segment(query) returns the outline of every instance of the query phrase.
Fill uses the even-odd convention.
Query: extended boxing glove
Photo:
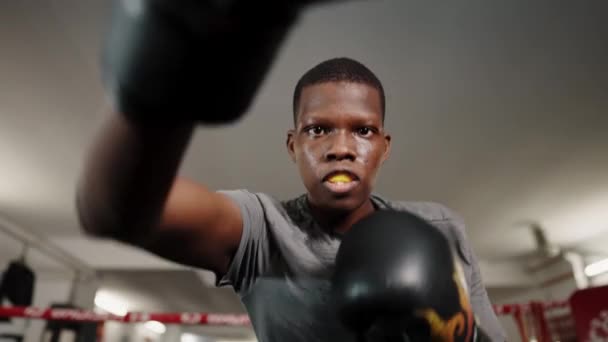
[[[364,341],[467,341],[490,341],[477,326],[469,300],[467,286],[460,264],[456,261],[454,251],[448,239],[435,227],[418,217],[405,212],[389,211],[377,211],[354,225],[344,237],[338,251],[332,285],[333,295],[341,321]]]
[[[164,123],[181,120],[196,121],[209,124],[230,122],[236,120],[247,110],[272,63],[281,43],[296,20],[303,6],[318,1],[308,1],[190,0],[117,0],[114,6],[102,56],[102,77],[115,108],[129,117],[148,122],[158,121]]]

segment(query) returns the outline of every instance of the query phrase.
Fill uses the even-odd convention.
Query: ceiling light
[[[95,296],[94,302],[96,306],[110,313],[115,315],[122,316],[126,315],[128,311],[126,306],[123,302],[113,295],[107,292],[103,291],[98,291]]]
[[[587,266],[586,266],[584,271],[585,273],[588,277],[592,277],[603,273],[608,272],[608,258],[593,263]]]
[[[196,335],[189,333],[182,333],[180,337],[180,342],[200,342],[201,339]]]
[[[144,322],[144,327],[153,332],[158,334],[162,334],[165,333],[166,329],[165,325],[163,323],[156,321],[149,321],[145,323]]]

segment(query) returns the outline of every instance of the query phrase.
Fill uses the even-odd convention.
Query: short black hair
[[[293,98],[293,117],[294,123],[297,122],[297,112],[302,91],[305,87],[328,82],[339,82],[343,81],[347,82],[362,83],[375,88],[379,93],[381,100],[382,119],[384,122],[385,110],[385,94],[382,84],[376,75],[370,69],[360,62],[350,58],[343,57],[334,58],[321,62],[306,72],[299,80],[295,88]]]

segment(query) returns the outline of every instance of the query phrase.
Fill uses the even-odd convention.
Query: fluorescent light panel
[[[126,315],[128,311],[126,306],[124,302],[123,302],[115,296],[107,292],[103,291],[98,291],[95,296],[94,302],[96,306],[106,311],[115,315],[122,316]]]
[[[145,328],[157,334],[162,334],[166,332],[166,327],[163,323],[156,321],[147,321],[144,325]]]
[[[608,272],[608,258],[593,263],[585,267],[584,271],[587,276],[589,277],[593,277],[603,273]]]

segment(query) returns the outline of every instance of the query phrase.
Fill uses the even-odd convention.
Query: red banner
[[[581,342],[585,342],[608,341],[608,286],[604,286],[580,290],[574,293],[569,300],[576,327],[577,336]]]

